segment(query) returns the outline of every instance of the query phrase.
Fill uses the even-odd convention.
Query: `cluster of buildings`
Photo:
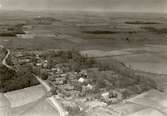
[[[99,70],[95,68],[85,70],[87,69],[82,70],[79,72],[66,72],[62,69],[60,64],[59,64],[50,70],[48,80],[51,84],[57,88],[58,88],[58,93],[61,97],[74,98],[84,98],[88,101],[97,100],[104,102],[108,104],[116,103],[120,102],[123,98],[121,93],[115,90],[107,91],[106,89],[100,90],[102,91],[98,93],[96,92],[97,90],[96,85],[93,81],[89,74],[89,71],[93,70],[97,70],[95,71]]]
[[[86,100],[98,99],[108,103],[115,103],[121,100],[122,98],[121,94],[119,92],[115,91],[111,91],[101,90],[103,91],[99,93],[95,92],[97,90],[96,85],[96,83],[92,81],[94,80],[89,76],[89,71],[94,70],[98,71],[98,69],[96,68],[88,69],[84,69],[79,72],[71,71],[67,71],[68,65],[67,66],[63,64],[52,64],[52,67],[48,67],[48,66],[50,62],[49,61],[45,59],[40,57],[40,56],[42,52],[41,51],[39,52],[35,51],[31,52],[30,51],[28,52],[16,52],[15,55],[18,64],[23,66],[30,65],[37,69],[40,73],[45,72],[46,75],[47,73],[47,81],[53,86],[58,89],[56,90],[58,94],[62,97],[72,98],[75,97],[82,97],[89,98]],[[38,75],[41,76],[43,75]]]

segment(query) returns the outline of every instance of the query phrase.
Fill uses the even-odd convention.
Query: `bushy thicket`
[[[1,64],[0,71],[1,76],[0,79],[0,92],[6,92],[14,90],[22,89],[23,88],[32,86],[38,84],[38,81],[33,77],[31,71],[30,73],[30,69],[23,67],[25,68],[22,68],[16,72],[13,70],[11,70],[2,65]]]
[[[32,67],[30,66],[23,67],[19,68],[17,72],[11,69],[9,69],[1,63],[7,53],[7,51],[4,47],[2,50],[1,48],[0,62],[1,60],[0,65],[0,92],[4,92],[20,89],[34,85],[38,83],[32,75],[31,73],[32,69]],[[10,56],[6,59],[6,61],[9,65],[13,65],[13,63]]]
[[[97,63],[95,59],[94,58],[90,58],[85,55],[82,55],[78,52],[80,51],[74,50],[68,50],[70,51],[66,51],[50,52],[46,53],[40,56],[44,59],[47,59],[49,63],[47,63],[51,66],[49,66],[50,68],[57,64],[64,64],[67,66],[64,66],[69,68],[69,71],[80,71],[81,69],[85,69],[89,68],[96,67]]]
[[[0,36],[16,36],[18,34],[25,34],[25,32],[23,30],[23,24],[18,24],[14,25],[5,25],[1,26],[4,28],[0,28]]]
[[[120,92],[124,98],[126,98],[130,96],[135,94],[139,94],[143,92],[147,91],[151,89],[157,89],[157,87],[155,81],[149,78],[144,77],[137,75],[135,75],[134,71],[129,69],[123,71],[122,69],[118,71],[118,69],[114,68],[112,70],[110,66],[110,70],[104,71],[92,70],[88,72],[89,77],[92,78],[92,84],[93,82],[96,86],[95,87],[95,93],[98,93],[100,89],[106,88],[105,89],[109,90],[107,91],[114,90],[120,91]]]

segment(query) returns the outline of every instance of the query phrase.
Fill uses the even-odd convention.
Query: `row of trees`
[[[24,24],[17,24],[15,25],[7,25],[1,26],[4,28],[0,28],[0,36],[16,36],[18,34],[25,34],[25,31],[24,33],[23,28]]]

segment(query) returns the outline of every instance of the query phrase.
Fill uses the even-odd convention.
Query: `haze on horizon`
[[[88,10],[95,11],[117,11],[144,12],[167,12],[167,0],[0,0],[0,5],[3,7],[0,9],[13,10],[54,10],[83,10],[90,11]]]

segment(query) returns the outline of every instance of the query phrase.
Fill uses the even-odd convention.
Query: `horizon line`
[[[30,10],[26,9],[7,9],[3,8],[3,10],[1,7],[0,12],[3,11],[16,11],[31,12],[55,12],[53,11],[57,12],[55,11],[60,12],[109,12],[113,13],[111,12],[116,13],[145,13],[160,14],[166,14],[167,12],[167,11],[160,12],[158,11],[153,12],[151,11],[137,11],[123,10],[113,10],[99,9],[89,9],[85,10],[81,9],[28,9]]]

